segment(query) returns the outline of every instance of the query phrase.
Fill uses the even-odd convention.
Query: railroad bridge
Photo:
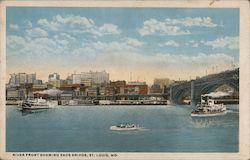
[[[167,93],[169,95],[169,99],[171,103],[176,104],[180,104],[185,96],[190,95],[191,99],[191,102],[193,105],[199,101],[200,99],[201,94],[204,94],[209,93],[213,91],[219,87],[225,84],[231,87],[237,91],[239,91],[239,68],[237,68],[237,69],[225,71],[220,73],[208,75],[198,79],[185,82],[182,83],[171,87],[172,88],[168,88]]]

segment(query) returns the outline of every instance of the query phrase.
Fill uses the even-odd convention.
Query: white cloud
[[[199,44],[198,43],[195,43],[191,46],[195,48],[199,47]]]
[[[165,23],[171,25],[181,25],[190,27],[191,26],[208,27],[214,27],[218,26],[217,24],[213,23],[211,18],[209,17],[195,17],[193,18],[189,17],[185,17],[187,18],[175,19],[168,19],[170,18],[165,19]]]
[[[85,60],[87,60],[89,56],[95,56],[96,52],[96,49],[95,49],[90,46],[83,46],[85,47],[81,47],[77,48],[71,52],[73,56],[74,55],[85,55]]]
[[[19,26],[15,24],[11,24],[9,25],[10,29],[18,31],[19,30]]]
[[[159,46],[169,46],[178,47],[179,46],[179,42],[178,44],[177,42],[173,40],[170,40],[162,44],[159,44]]]
[[[167,24],[166,22],[162,22],[155,19],[149,19],[151,20],[144,21],[143,27],[139,29],[138,30],[139,34],[142,36],[150,35],[154,34],[167,35],[184,35],[191,34],[190,31],[186,30],[182,30],[180,27],[172,25]]]
[[[54,39],[44,38],[38,38],[34,40],[34,43],[41,45],[39,46],[44,46],[45,49],[47,47],[52,48],[56,48],[57,46],[56,41],[52,40]]]
[[[27,21],[27,24],[30,29],[32,26],[33,26],[31,21]]]
[[[7,48],[9,53],[7,54],[13,55],[13,54],[18,56],[22,55],[23,57],[27,56],[28,59],[32,59],[35,57],[51,57],[55,55],[64,53],[68,53],[68,47],[69,41],[61,39],[52,38],[44,37],[39,37],[25,38],[17,36],[8,36],[7,39]]]
[[[30,58],[28,59],[32,59],[32,57],[46,57],[47,59],[48,60],[53,57],[67,52],[67,46],[63,45],[59,43],[53,39],[51,39],[44,37],[46,38],[38,38],[30,42],[27,42],[27,43],[23,49],[19,51],[19,54],[21,54]]]
[[[144,43],[136,39],[132,38],[126,38],[125,43],[129,45],[136,46],[142,46]]]
[[[61,45],[68,45],[69,43],[69,41],[65,40],[57,40],[56,42]]]
[[[103,32],[105,34],[120,34],[121,31],[120,31],[116,25],[112,24],[104,24],[103,26],[99,27],[100,32]]]
[[[7,36],[7,46],[11,48],[16,49],[14,48],[21,45],[22,46],[23,46],[27,43],[26,42],[24,38],[18,36],[12,35],[11,36]]]
[[[82,51],[84,50],[89,51],[92,53],[97,52],[95,53],[100,54],[104,52],[117,52],[119,53],[125,50],[134,52],[134,51],[138,49],[136,48],[143,45],[143,42],[140,41],[136,39],[132,38],[126,38],[124,39],[119,41],[103,42],[99,41],[95,42],[91,42],[83,43],[81,48],[80,50]],[[79,54],[79,50],[78,49],[77,52],[73,52],[76,54]]]
[[[48,35],[48,33],[44,30],[40,28],[36,27],[38,28],[34,28],[26,30],[28,36],[31,37],[35,38],[36,37],[47,37]]]
[[[53,22],[52,20],[52,22],[48,22],[48,20],[46,19],[39,19],[37,23],[38,24],[44,27],[50,29],[48,30],[57,31],[58,30],[59,24],[57,22]]]
[[[79,16],[70,15],[64,16],[58,15],[54,17],[54,20],[60,23],[65,24],[78,25],[82,25],[83,27],[90,28],[94,26],[94,23],[92,19],[89,19],[85,17]]]
[[[199,43],[198,43],[194,40],[189,40],[189,41],[185,43],[185,45],[190,46],[192,46],[194,48],[198,48],[199,47]]]
[[[154,34],[167,35],[185,35],[190,34],[192,33],[188,30],[185,30],[182,28],[195,26],[200,27],[215,27],[219,26],[211,21],[213,20],[209,17],[196,17],[190,18],[192,17],[185,17],[187,18],[173,19],[168,18],[163,21],[159,21],[155,19],[151,19],[144,21],[143,26],[143,27],[138,29],[139,34],[142,36],[150,35]]]
[[[102,42],[98,41],[97,42],[87,43],[83,44],[83,49],[86,48],[87,48],[87,50],[99,51],[96,53],[109,52],[118,51],[127,50],[132,47],[127,45],[126,43],[122,43],[114,41],[105,43],[106,42]]]
[[[228,36],[224,37],[218,38],[212,41],[201,41],[202,44],[203,42],[203,44],[208,46],[212,46],[213,49],[218,48],[224,48],[235,49],[239,48],[239,39],[238,35],[237,37],[229,37]]]
[[[196,43],[194,42],[196,41],[192,40],[187,41],[190,43]]]
[[[69,40],[74,41],[76,40],[76,38],[66,33],[63,33],[59,34],[63,37],[64,37]]]
[[[67,45],[71,43],[71,44],[76,43],[76,38],[75,38],[68,34],[64,33],[59,33],[61,34],[55,35],[54,34],[53,38],[58,44],[63,45]]]
[[[39,19],[37,22],[37,24],[43,27],[44,29],[54,31],[61,31],[71,33],[81,34],[82,33],[89,33],[94,35],[101,36],[109,34],[120,34],[121,32],[121,30],[114,24],[104,24],[101,26],[96,26],[93,20],[83,16],[69,15],[62,16],[60,15],[55,15],[51,20],[45,19]]]

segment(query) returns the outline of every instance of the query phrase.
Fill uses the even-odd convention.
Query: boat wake
[[[231,110],[227,110],[219,113],[210,114],[212,113],[208,114],[191,114],[191,117],[210,117],[217,116],[221,116],[225,115],[229,113],[234,114],[239,114],[239,111]]]
[[[227,110],[227,113],[232,113],[239,114],[239,111],[231,110]]]
[[[112,132],[116,134],[127,135],[132,135],[139,134],[143,132],[149,131],[151,129],[143,128],[143,127],[136,130],[131,130],[123,131],[119,130],[121,131],[115,130],[109,130]]]
[[[139,131],[149,131],[150,129],[142,127],[142,128],[139,129]]]

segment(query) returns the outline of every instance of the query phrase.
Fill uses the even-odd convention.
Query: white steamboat
[[[191,112],[191,116],[196,117],[214,116],[222,115],[226,114],[227,110],[225,105],[222,103],[217,103],[217,100],[214,99],[214,98],[219,96],[213,93],[211,93],[209,94],[201,95],[201,103],[197,104],[196,109],[195,109]]]
[[[19,104],[19,106],[21,110],[35,110],[48,109],[54,106],[56,106],[56,101],[54,102],[50,102],[44,99],[40,98],[37,99],[29,100],[24,101]]]

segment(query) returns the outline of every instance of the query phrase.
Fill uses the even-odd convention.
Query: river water
[[[6,152],[20,152],[24,151],[29,152],[238,152],[239,148],[239,139],[238,135],[239,131],[239,105],[231,105],[227,106],[229,110],[227,114],[222,116],[212,117],[195,118],[190,116],[192,106],[173,106],[170,105],[166,106],[62,106],[35,113],[28,113],[19,111],[16,106],[7,106],[6,115]],[[108,128],[113,125],[126,122],[135,123],[144,127],[137,131],[113,131]]]

